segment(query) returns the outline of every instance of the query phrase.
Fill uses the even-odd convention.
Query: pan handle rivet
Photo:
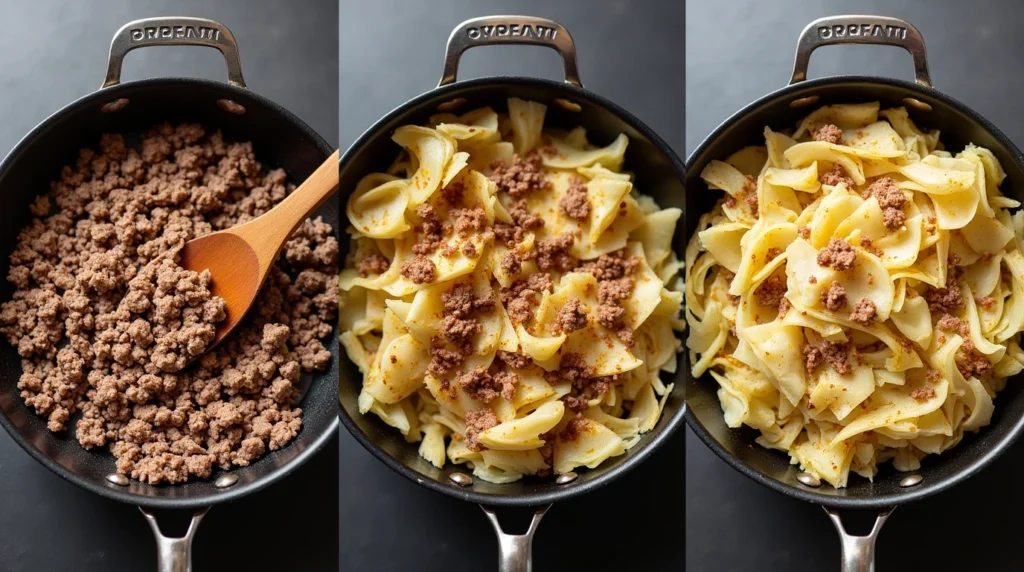
[[[556,479],[556,485],[563,485],[568,484],[574,481],[578,478],[578,474],[572,471],[559,475]]]
[[[220,99],[215,103],[224,110],[237,115],[241,115],[246,113],[246,108],[242,105],[238,103],[228,99]]]
[[[900,482],[900,487],[911,487],[919,484],[923,481],[923,477],[920,475],[914,474],[916,475],[910,475],[904,478]]]
[[[106,476],[106,480],[112,484],[120,486],[129,486],[129,479],[123,475],[119,473],[114,473]]]
[[[816,488],[821,486],[820,480],[816,477],[810,474],[801,472],[797,475],[796,479],[802,484],[809,487]]]
[[[104,104],[101,108],[102,113],[112,113],[118,111],[122,109],[128,105],[130,101],[126,98],[119,98]]]
[[[449,475],[449,480],[458,485],[464,487],[469,486],[473,484],[473,479],[468,475],[464,473],[460,472],[454,472]]]
[[[220,488],[227,488],[237,483],[239,479],[236,474],[229,473],[222,476],[216,479],[214,483],[215,487]]]

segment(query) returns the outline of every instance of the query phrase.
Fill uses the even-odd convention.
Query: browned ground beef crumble
[[[128,148],[120,135],[103,135],[98,151],[83,149],[74,165],[67,166],[45,196],[33,203],[34,220],[20,233],[8,277],[17,290],[0,311],[0,330],[22,357],[21,397],[40,415],[48,416],[50,431],[62,431],[77,411],[76,436],[85,449],[106,446],[115,455],[118,472],[149,483],[180,483],[194,477],[207,478],[215,467],[246,466],[270,450],[283,447],[300,431],[302,410],[294,406],[301,371],[324,370],[331,356],[320,340],[330,335],[337,314],[338,246],[331,227],[320,219],[306,220],[289,240],[249,314],[236,331],[215,348],[186,366],[213,339],[213,324],[223,319],[223,301],[209,294],[209,275],[184,271],[174,263],[174,251],[194,237],[249,221],[271,209],[292,190],[282,170],[265,170],[256,160],[251,143],[227,143],[218,132],[208,134],[202,126],[163,124],[144,134],[140,150]],[[377,273],[385,266],[375,259],[363,269]]]
[[[851,246],[844,240],[840,238],[832,238],[827,246],[818,251],[817,260],[818,265],[824,267],[830,267],[838,271],[844,271],[850,269],[853,265],[855,261],[855,252]]]
[[[847,306],[847,296],[844,288],[839,282],[833,281],[827,290],[822,290],[820,299],[823,306],[830,311],[838,311]]]
[[[833,124],[826,124],[815,131],[812,136],[815,141],[822,141],[839,145],[843,144],[842,131],[839,127]]]

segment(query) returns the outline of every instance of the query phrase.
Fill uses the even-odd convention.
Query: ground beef
[[[598,259],[587,262],[577,268],[576,271],[590,273],[598,280],[598,299],[600,304],[596,312],[596,319],[601,325],[614,331],[627,346],[633,346],[633,332],[622,321],[624,310],[621,306],[621,302],[630,296],[635,285],[632,276],[639,265],[639,260],[631,256],[625,248],[611,253],[601,255]]]
[[[765,264],[769,263],[780,255],[781,255],[782,251],[781,249],[775,247],[771,247],[766,251],[765,258]]]
[[[934,383],[938,382],[941,378],[941,374],[938,370],[929,368],[926,374],[926,378],[929,382]]]
[[[830,267],[838,271],[843,271],[847,270],[853,266],[855,259],[855,252],[851,246],[844,240],[839,238],[832,238],[826,247],[822,248],[818,253],[817,260],[818,265],[824,267]]]
[[[497,357],[503,362],[513,369],[524,369],[533,363],[531,358],[527,355],[516,352],[510,352],[499,350],[497,353]]]
[[[558,369],[544,373],[545,380],[550,384],[569,383],[571,387],[570,393],[562,398],[567,408],[576,412],[585,411],[588,407],[587,402],[607,392],[613,385],[621,381],[619,376],[609,376],[595,377],[592,368],[586,365],[582,355],[574,352],[566,352],[561,358]]]
[[[477,258],[479,254],[477,249],[475,245],[471,242],[467,242],[462,243],[461,250],[464,255],[469,258]]]
[[[805,362],[805,370],[811,375],[824,358],[820,349],[809,344],[805,344],[802,348],[802,352]]]
[[[787,285],[785,279],[780,276],[772,275],[763,281],[754,291],[754,296],[758,304],[767,307],[774,308],[778,308],[780,303],[787,291]]]
[[[778,316],[781,320],[785,316],[792,307],[792,306],[788,299],[784,298],[780,299],[778,307]]]
[[[578,414],[569,421],[559,434],[559,438],[564,441],[576,441],[585,429],[587,425],[585,418]]]
[[[435,279],[436,273],[436,267],[433,261],[420,254],[418,254],[411,259],[403,262],[400,268],[400,274],[417,284],[422,284],[431,282]]]
[[[963,306],[963,301],[962,294],[955,277],[952,272],[947,272],[947,280],[945,288],[930,288],[923,294],[926,300],[932,313],[951,313]]]
[[[969,326],[961,320],[949,314],[943,314],[936,324],[937,329],[958,333],[966,339],[969,335]]]
[[[828,185],[835,186],[841,183],[845,183],[846,187],[852,189],[855,185],[854,180],[847,175],[845,170],[840,164],[835,164],[832,169],[824,173],[819,177],[819,181],[823,184]]]
[[[77,411],[76,436],[84,448],[107,447],[115,457],[117,471],[148,483],[177,483],[210,476],[215,467],[244,466],[290,442],[302,427],[302,410],[294,407],[301,372],[325,369],[331,356],[320,340],[330,335],[337,317],[338,245],[332,228],[319,219],[305,221],[289,239],[250,312],[232,335],[185,367],[211,336],[210,323],[222,318],[223,304],[209,295],[209,277],[175,268],[172,253],[192,238],[252,220],[275,206],[293,189],[282,170],[267,171],[256,161],[251,143],[227,143],[219,133],[207,134],[200,125],[162,125],[142,135],[141,149],[129,148],[120,135],[103,135],[98,150],[84,149],[32,209],[37,218],[21,232],[10,258],[15,294],[0,310],[0,330],[22,355],[21,397],[39,414],[48,416],[51,431],[63,430]]]
[[[502,161],[496,161],[491,164],[492,172],[489,178],[497,185],[498,191],[507,193],[511,196],[517,198],[538,190],[549,190],[552,184],[544,179],[542,160],[541,156],[535,152],[528,152],[524,159],[517,154],[513,154],[512,165],[507,165]]]
[[[842,135],[842,130],[834,124],[827,124],[817,129],[813,134],[814,141],[824,141],[830,143],[839,145],[843,144]]]
[[[798,228],[798,235],[805,240],[809,238],[811,231],[810,227],[806,226],[802,226]]]
[[[469,449],[473,451],[480,451],[484,448],[477,440],[480,433],[499,424],[499,420],[493,411],[487,407],[466,412],[466,420],[467,428],[464,442]]]
[[[827,290],[822,290],[821,297],[821,303],[827,310],[835,312],[844,308],[847,304],[847,296],[844,288],[839,282],[832,282]]]
[[[587,323],[587,315],[582,305],[578,299],[571,299],[557,312],[556,322],[558,329],[565,334],[571,333],[585,327]]]
[[[752,190],[746,191],[744,200],[748,205],[752,213],[757,216],[759,204],[758,203],[758,197],[756,191]]]
[[[880,257],[883,255],[883,251],[876,247],[871,239],[867,237],[861,237],[859,240],[860,246],[867,251],[870,252],[876,256]]]
[[[508,252],[503,255],[500,261],[500,267],[507,275],[512,276],[518,275],[522,270],[522,258],[517,254],[513,252]]]
[[[536,244],[537,253],[536,260],[538,267],[543,271],[569,272],[576,268],[578,260],[570,254],[569,250],[575,242],[575,235],[571,233],[565,233],[557,237],[538,240]]]
[[[842,375],[846,375],[852,370],[848,354],[849,346],[849,342],[831,341],[825,341],[821,348],[821,352],[823,357],[836,372]]]
[[[474,310],[474,304],[476,300],[476,296],[472,286],[467,283],[458,283],[441,295],[444,315],[452,315],[459,318],[467,318]]]
[[[470,209],[465,208],[453,209],[450,213],[451,218],[455,220],[454,227],[455,231],[462,237],[466,237],[472,232],[478,232],[484,229],[488,224],[485,210],[481,207],[477,206]]]
[[[580,221],[584,221],[590,213],[590,205],[587,196],[587,186],[579,176],[573,176],[570,180],[569,188],[566,193],[559,201],[559,208],[561,213],[570,218]]]
[[[639,265],[639,259],[630,255],[627,249],[624,248],[601,256],[596,259],[581,264],[575,271],[590,273],[599,281],[619,279],[625,277],[632,276]]]
[[[962,346],[957,352],[955,356],[955,363],[957,368],[965,378],[987,375],[992,369],[992,363],[982,354],[976,350],[970,340],[965,340]]]
[[[457,206],[463,203],[464,185],[461,181],[453,181],[447,186],[441,189],[441,195],[445,202],[450,206]]]
[[[461,366],[464,360],[464,355],[460,352],[438,347],[435,347],[430,349],[431,359],[427,368],[428,372],[439,378],[447,374],[448,372]]]
[[[365,278],[370,275],[377,275],[385,273],[390,268],[390,261],[382,255],[376,253],[372,253],[361,259],[357,265],[357,270],[360,276]]]
[[[495,221],[492,228],[497,240],[504,244],[509,249],[515,248],[519,244],[525,239],[525,231],[519,226],[498,221]]]
[[[986,310],[990,310],[994,306],[996,302],[995,298],[988,296],[983,297],[974,298],[977,305]]]
[[[869,325],[873,323],[877,320],[877,311],[874,303],[870,300],[866,298],[861,298],[856,304],[850,316],[851,321],[864,325]]]
[[[903,226],[906,220],[906,216],[904,212],[898,209],[892,208],[886,208],[883,212],[883,222],[887,229],[892,230],[896,230]]]
[[[933,388],[929,387],[924,387],[913,390],[910,395],[913,399],[917,400],[922,401],[929,399],[935,396],[936,394]]]
[[[475,315],[492,311],[496,302],[492,293],[482,296],[477,296],[469,283],[458,283],[446,292],[442,293],[443,317],[440,330],[441,338],[449,343],[462,355],[469,355],[472,351],[472,341],[474,336],[481,331],[481,324],[476,320]],[[440,369],[443,364],[438,364]]]
[[[512,203],[508,210],[509,214],[515,225],[525,231],[531,231],[539,229],[543,227],[545,223],[543,218],[529,211],[527,203],[525,199],[521,199]]]
[[[517,373],[509,372],[501,372],[491,375],[484,366],[476,366],[472,370],[459,374],[455,380],[455,384],[471,398],[485,403],[489,403],[500,397],[510,401],[514,398],[518,379]]]
[[[443,339],[457,348],[464,354],[468,355],[472,350],[472,340],[481,330],[481,326],[476,320],[459,318],[452,315],[445,315],[441,324],[440,333]]]
[[[882,209],[893,208],[899,209],[903,207],[907,201],[906,197],[903,192],[893,179],[889,177],[880,177],[869,185],[862,193],[862,198],[867,199],[874,196]]]
[[[539,298],[542,292],[552,290],[552,283],[550,275],[546,273],[537,273],[516,281],[507,288],[502,288],[500,295],[501,302],[504,306],[511,320],[515,323],[522,323],[529,322],[533,317],[533,308],[539,304]]]
[[[906,196],[891,177],[881,177],[875,181],[861,193],[864,199],[874,196],[883,210],[883,218],[885,226],[891,231],[901,227],[905,222],[906,216],[902,209],[907,201]]]
[[[416,229],[419,234],[419,238],[412,248],[413,253],[419,255],[425,255],[432,252],[444,244],[443,236],[444,232],[444,226],[431,205],[426,203],[417,207],[416,214],[421,219]]]

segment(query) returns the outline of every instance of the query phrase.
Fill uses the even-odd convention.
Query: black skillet
[[[721,193],[709,190],[699,175],[710,160],[722,159],[745,146],[760,143],[765,125],[778,129],[792,126],[812,109],[824,104],[877,101],[884,107],[905,106],[914,122],[924,128],[938,128],[946,148],[957,151],[970,142],[992,150],[1008,175],[1001,187],[1003,193],[1018,200],[1024,199],[1024,156],[1004,134],[973,110],[932,87],[928,71],[924,39],[913,25],[900,19],[874,16],[837,16],[815,20],[803,30],[798,42],[791,84],[757,100],[727,119],[697,148],[688,160],[685,236],[693,235],[700,215],[710,210]],[[1020,382],[1011,380],[998,396],[991,425],[965,437],[960,444],[939,456],[927,456],[917,474],[898,473],[887,466],[871,482],[852,474],[847,488],[836,490],[791,466],[787,455],[755,445],[756,431],[746,428],[734,430],[726,427],[716,393],[717,385],[708,375],[695,380],[686,366],[687,421],[696,434],[725,461],[750,478],[783,494],[823,506],[841,535],[843,571],[874,570],[874,540],[892,508],[930,496],[958,484],[975,473],[1008,448],[1024,427],[1024,399]],[[913,56],[916,82],[871,77],[841,76],[805,80],[810,53],[819,46],[850,43],[891,45],[904,48]],[[850,535],[839,514],[859,509],[874,512],[874,525],[867,536]]]
[[[683,165],[666,143],[644,124],[617,105],[583,88],[578,76],[574,43],[566,28],[551,20],[520,16],[493,16],[468,20],[458,25],[448,39],[442,78],[437,88],[414,98],[391,112],[364,133],[341,160],[340,191],[349,193],[366,173],[385,170],[399,150],[389,138],[397,127],[408,124],[424,124],[432,114],[457,109],[467,110],[487,105],[497,110],[505,110],[507,98],[513,96],[548,104],[546,123],[564,127],[585,126],[589,140],[601,145],[609,143],[621,132],[630,137],[625,160],[626,168],[636,174],[635,187],[653,197],[663,207],[683,207]],[[455,498],[479,504],[488,515],[498,536],[500,571],[529,571],[531,539],[541,518],[551,504],[604,486],[649,456],[682,423],[684,375],[680,371],[671,382],[677,383],[657,426],[624,455],[610,459],[597,468],[555,479],[527,479],[502,486],[472,479],[461,467],[450,464],[439,470],[418,456],[417,445],[407,443],[401,434],[371,415],[361,415],[356,404],[363,377],[351,362],[342,363],[339,393],[343,423],[360,443],[393,470],[427,488]],[[493,77],[455,82],[461,52],[472,47],[493,44],[525,44],[547,46],[559,52],[564,62],[565,82],[523,77]],[[533,508],[533,517],[527,533],[521,535],[507,534],[498,520],[495,508]],[[685,238],[679,234],[675,247],[679,253],[684,252]]]
[[[333,149],[305,123],[277,104],[245,89],[235,38],[226,27],[214,21],[196,18],[164,17],[129,22],[116,33],[111,44],[106,77],[102,88],[73,102],[46,119],[21,140],[0,165],[0,189],[6,202],[0,212],[0,276],[6,276],[9,268],[8,254],[13,250],[18,232],[31,218],[28,207],[34,197],[46,191],[64,164],[73,164],[79,147],[96,146],[102,133],[126,133],[131,138],[162,121],[191,121],[222,130],[227,139],[252,141],[259,159],[270,168],[283,167],[292,182],[300,183],[329,156]],[[304,412],[302,429],[293,442],[247,467],[213,475],[212,479],[171,486],[150,486],[117,474],[110,454],[84,451],[68,430],[57,435],[46,430],[46,421],[25,407],[16,385],[22,370],[16,350],[6,343],[0,344],[0,422],[18,444],[42,464],[65,479],[104,497],[139,506],[157,537],[160,571],[190,571],[190,544],[199,522],[210,506],[242,497],[280,480],[317,452],[335,433],[338,424],[333,383],[338,374],[338,346],[336,331],[326,344],[333,357],[329,370],[310,377],[300,404]],[[227,61],[229,84],[190,78],[160,78],[120,83],[121,61],[130,49],[160,45],[199,45],[219,49]],[[193,513],[191,524],[184,538],[170,538],[160,531],[153,509],[180,509]],[[316,213],[338,229],[339,201],[335,197]],[[0,300],[10,299],[14,288],[5,280],[0,281]]]

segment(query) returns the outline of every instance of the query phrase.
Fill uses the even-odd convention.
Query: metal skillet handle
[[[499,543],[499,572],[532,572],[532,549],[533,537],[541,520],[551,505],[547,505],[536,509],[526,533],[521,535],[507,534],[502,527],[494,510],[485,506],[481,505],[482,509],[488,517],[497,535]]]
[[[157,542],[158,556],[158,572],[192,572],[191,554],[192,542],[199,524],[207,512],[206,508],[200,510],[193,514],[189,527],[184,537],[174,538],[166,536],[162,531],[155,515],[140,506],[140,510],[146,518],[153,532]]]
[[[106,76],[101,89],[119,84],[123,59],[128,52],[137,48],[153,46],[186,45],[211,47],[220,51],[226,60],[228,73],[228,82],[232,85],[242,88],[246,87],[242,74],[240,59],[235,38],[229,29],[221,23],[209,19],[188,17],[155,17],[130,22],[121,27],[115,34],[111,42]]]
[[[811,53],[817,48],[824,45],[857,44],[891,45],[901,47],[908,51],[913,57],[916,83],[926,87],[932,87],[927,61],[925,42],[919,30],[912,24],[899,18],[864,15],[846,15],[821,18],[813,21],[804,28],[798,41],[790,85],[805,80]]]
[[[475,18],[464,21],[453,30],[448,40],[445,53],[443,73],[437,87],[455,83],[460,59],[463,52],[472,47],[499,44],[518,44],[547,46],[559,52],[563,60],[565,82],[582,88],[577,67],[576,49],[571,36],[565,27],[551,19],[525,16],[498,15]]]
[[[842,565],[841,572],[875,572],[875,561],[874,552],[876,539],[887,518],[891,515],[891,510],[879,514],[870,533],[865,536],[856,536],[849,533],[842,522],[838,511],[823,506],[840,536]]]

